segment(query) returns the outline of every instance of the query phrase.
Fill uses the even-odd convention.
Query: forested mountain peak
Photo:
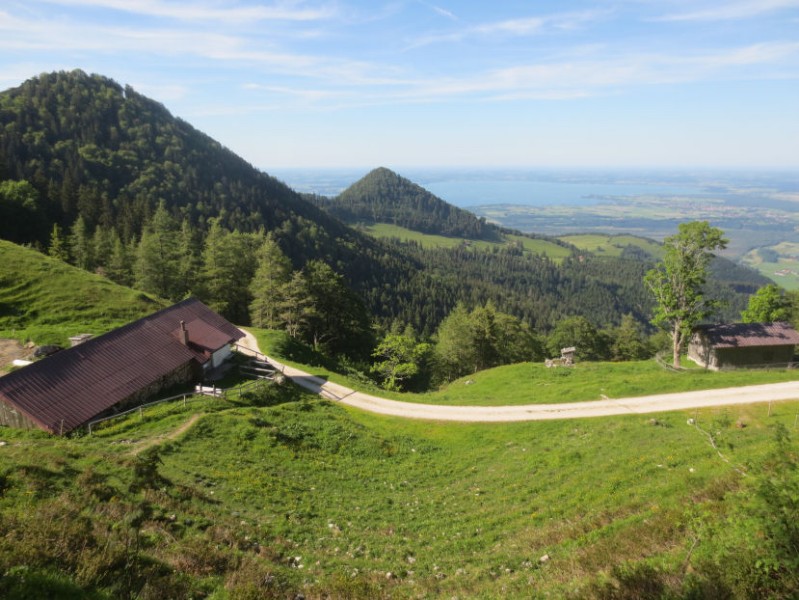
[[[0,122],[1,132],[0,161],[2,178],[30,181],[43,195],[41,207],[65,226],[81,214],[90,228],[102,222],[116,222],[127,237],[137,234],[160,200],[198,223],[225,210],[226,225],[246,230],[263,225],[276,227],[293,214],[333,223],[281,182],[259,171],[214,140],[169,113],[164,106],[108,78],[77,71],[42,74],[0,94]]]
[[[0,237],[13,241],[47,246],[54,224],[67,231],[79,220],[89,236],[99,229],[112,230],[124,244],[135,243],[161,203],[174,218],[196,230],[202,239],[215,218],[227,230],[272,232],[297,269],[312,259],[322,259],[347,277],[355,289],[368,290],[398,267],[403,274],[412,265],[387,264],[381,244],[339,222],[278,180],[258,170],[213,139],[171,114],[164,106],[108,78],[78,70],[43,74],[0,94],[0,180],[27,182],[35,189],[35,199],[27,199],[18,206],[0,206],[0,218]]]
[[[323,204],[331,213],[348,223],[364,222],[369,223],[390,223],[420,232],[472,239],[495,240],[500,238],[499,228],[467,211],[451,205],[415,183],[384,167],[380,167],[373,170],[345,190],[337,197]]]

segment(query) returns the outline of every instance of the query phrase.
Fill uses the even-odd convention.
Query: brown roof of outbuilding
[[[74,429],[192,360],[202,364],[209,359],[211,353],[244,336],[242,332],[198,300],[190,298],[139,320],[70,348],[0,378],[0,397],[44,429],[54,433]],[[179,334],[182,321],[187,324],[189,346],[182,345]]]
[[[696,326],[695,331],[701,333],[711,345],[717,348],[730,348],[795,345],[799,344],[799,334],[790,324],[783,322],[776,322],[772,323],[744,323]]]

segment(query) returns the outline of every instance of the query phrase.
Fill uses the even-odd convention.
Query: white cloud
[[[269,4],[244,5],[228,2],[223,4],[217,3],[197,2],[189,3],[164,0],[45,0],[52,4],[71,7],[79,6],[115,10],[139,15],[163,18],[169,18],[181,21],[202,21],[232,23],[244,23],[273,20],[288,21],[309,21],[330,18],[335,13],[330,6],[306,7],[306,3],[290,2],[277,2]]]
[[[410,44],[411,49],[438,43],[456,42],[476,37],[489,38],[521,37],[540,34],[552,30],[571,30],[585,25],[605,16],[607,11],[592,10],[588,11],[563,13],[543,16],[530,16],[486,23],[463,28],[458,30],[419,37]]]
[[[799,56],[799,42],[784,43],[764,43],[706,53],[677,55],[655,54],[638,54],[618,57],[606,56],[578,60],[511,66],[464,77],[418,81],[399,95],[406,99],[436,101],[462,97],[470,97],[488,100],[535,99],[568,99],[608,94],[639,86],[688,83],[713,79],[758,79],[770,77],[767,66],[778,66]],[[794,69],[794,77],[799,78],[799,70]]]
[[[743,1],[723,2],[709,7],[682,13],[677,13],[663,16],[654,20],[659,21],[705,21],[736,20],[750,18],[765,13],[786,9],[799,7],[799,0],[745,0]]]
[[[453,21],[457,21],[458,17],[451,11],[440,6],[423,0],[416,0],[418,4],[423,6],[429,9],[439,15]]]

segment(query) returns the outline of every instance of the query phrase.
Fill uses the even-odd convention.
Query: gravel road
[[[481,406],[452,406],[410,403],[381,398],[353,390],[317,377],[267,357],[269,361],[297,384],[328,399],[375,413],[400,417],[442,421],[469,422],[506,422],[582,418],[634,414],[645,414],[677,410],[769,402],[799,399],[799,381],[720,389],[584,402],[485,407]],[[255,337],[242,328],[247,336],[239,344],[255,351],[259,351]]]

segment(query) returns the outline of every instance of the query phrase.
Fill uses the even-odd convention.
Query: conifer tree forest
[[[624,359],[648,355],[653,301],[641,281],[654,260],[631,249],[618,258],[598,258],[576,250],[560,263],[508,243],[486,250],[465,246],[447,249],[426,249],[415,243],[374,239],[344,224],[339,218],[388,222],[423,231],[488,240],[500,240],[502,231],[382,168],[332,202],[319,197],[310,201],[274,178],[258,170],[157,103],[106,78],[75,71],[44,74],[0,95],[0,238],[29,245],[80,268],[102,274],[112,280],[173,301],[193,294],[234,322],[285,330],[289,336],[326,352],[373,364],[374,376],[395,390],[424,386],[422,382],[457,377],[468,371],[520,360],[539,359],[558,350],[565,339],[579,336],[585,358]],[[717,290],[732,315],[742,311],[750,294],[766,282],[726,261]]]

